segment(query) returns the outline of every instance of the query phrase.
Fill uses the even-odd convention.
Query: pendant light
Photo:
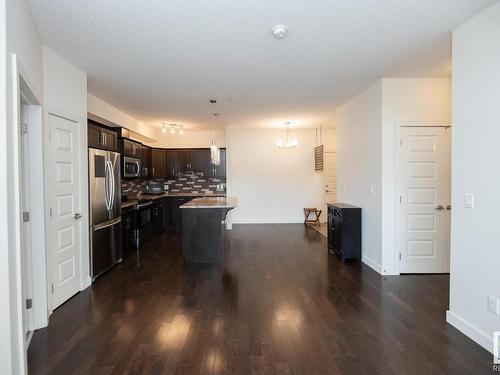
[[[213,117],[213,136],[210,148],[211,152],[211,163],[214,165],[220,165],[220,148],[217,146],[216,141],[216,132],[215,125],[217,117],[219,114],[214,112]]]
[[[285,122],[286,130],[286,137],[284,142],[282,139],[278,139],[276,143],[277,148],[280,149],[287,149],[296,148],[298,145],[298,141],[296,138],[290,139],[289,132],[290,134],[289,125],[290,127],[290,122]]]

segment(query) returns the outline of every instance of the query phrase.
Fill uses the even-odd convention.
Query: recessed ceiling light
[[[278,24],[280,25],[277,25],[272,28],[272,33],[275,38],[279,40],[285,38],[288,32],[288,28],[284,25],[282,24]]]

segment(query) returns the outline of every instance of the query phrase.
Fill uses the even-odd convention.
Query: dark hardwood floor
[[[363,264],[343,263],[326,252],[326,240],[316,230],[293,225],[239,225],[228,234],[225,265],[184,265],[180,255],[180,234],[168,233],[156,238],[141,250],[139,255],[130,254],[122,264],[101,277],[92,287],[74,297],[55,311],[48,328],[35,332],[28,354],[30,374],[199,374],[430,374],[472,374],[491,373],[492,356],[445,322],[449,277],[445,275],[413,275],[397,277],[382,277]]]

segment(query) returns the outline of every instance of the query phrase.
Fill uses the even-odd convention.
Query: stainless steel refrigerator
[[[120,165],[120,153],[89,148],[89,194],[90,216],[90,253],[91,277],[94,279],[102,273],[118,262],[122,261],[122,235],[121,212],[121,188]]]

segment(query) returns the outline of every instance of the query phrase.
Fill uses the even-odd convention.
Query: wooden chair
[[[315,208],[303,208],[305,220],[304,221],[304,225],[309,226],[319,226],[320,224],[319,220],[322,212],[322,210]],[[312,214],[312,218],[310,218],[311,216]]]

